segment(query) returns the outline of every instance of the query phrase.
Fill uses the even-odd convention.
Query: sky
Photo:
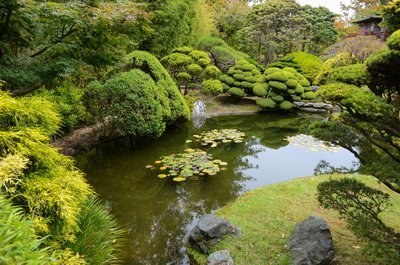
[[[349,0],[297,0],[301,5],[305,5],[308,4],[312,6],[318,7],[319,6],[324,6],[331,10],[331,11],[335,13],[339,14],[343,13],[341,11],[340,4],[341,2],[348,3],[351,1]]]

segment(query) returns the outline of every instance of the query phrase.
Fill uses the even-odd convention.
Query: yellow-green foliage
[[[265,99],[260,99],[256,101],[256,104],[262,108],[265,109],[271,109],[275,108],[276,104],[273,99],[267,98],[263,98]]]
[[[236,87],[233,87],[229,89],[228,92],[231,95],[235,97],[239,97],[240,98],[246,96],[245,92],[241,89]]]
[[[314,79],[313,83],[317,85],[322,85],[326,83],[326,80],[327,76],[331,70],[338,67],[356,64],[360,63],[354,55],[348,52],[343,52],[345,53],[340,53],[333,57],[325,61],[321,67],[318,73]]]
[[[204,92],[208,94],[217,95],[223,92],[223,87],[222,83],[218,80],[214,79],[210,79],[202,82],[202,88]]]
[[[40,249],[40,245],[43,244],[43,240],[38,240],[35,235],[33,227],[31,222],[23,216],[23,211],[15,206],[0,193],[0,264],[30,264],[34,265],[45,264],[50,264],[52,259],[50,254],[44,249]]]
[[[66,242],[78,242],[77,233],[82,229],[79,218],[82,208],[86,203],[89,197],[94,193],[92,189],[87,183],[82,172],[75,167],[72,158],[61,155],[58,151],[50,145],[50,136],[57,131],[60,122],[59,116],[54,110],[54,106],[49,102],[37,97],[30,97],[19,99],[12,98],[7,93],[0,91],[0,142],[0,196],[6,196],[23,209],[23,215],[32,222],[31,229],[32,235],[43,236],[45,245],[55,251],[52,264],[85,264],[85,260],[77,253],[69,252],[65,247]],[[22,230],[18,235],[13,238],[15,246],[21,249],[30,248],[33,252],[37,247],[36,243],[32,249],[33,241],[28,243],[23,240],[27,239]],[[29,263],[29,262],[7,260],[5,264],[46,264],[46,262]],[[0,246],[0,264],[2,262],[1,258],[9,252],[4,248]],[[108,251],[115,253],[115,247],[110,245]],[[116,240],[110,230],[110,240]],[[0,235],[2,226],[0,221]],[[2,214],[4,209],[0,206]],[[21,254],[21,258],[27,255]],[[10,237],[4,240],[10,240]],[[113,229],[117,229],[114,225]]]
[[[400,50],[400,30],[397,30],[391,35],[387,41],[387,43],[388,47],[392,50]]]
[[[340,82],[354,85],[359,86],[367,85],[369,80],[369,74],[368,76],[367,66],[364,64],[355,64],[353,65],[343,66],[332,69],[328,74],[326,80],[327,83],[338,82]]]

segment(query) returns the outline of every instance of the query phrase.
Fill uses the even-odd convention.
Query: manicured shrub
[[[271,87],[276,88],[282,90],[287,90],[287,88],[286,84],[282,83],[283,82],[273,81],[269,81],[269,83],[268,83]]]
[[[174,49],[173,50],[174,53],[179,53],[188,54],[193,51],[193,48],[191,47],[185,46],[181,46],[183,47],[178,47]]]
[[[251,76],[243,78],[245,79],[245,81],[252,83],[256,83],[258,79],[257,78],[253,76]]]
[[[259,84],[254,85],[253,89],[253,93],[257,96],[261,97],[265,97],[268,93],[268,86],[265,85],[267,84],[263,84],[257,83]]]
[[[267,75],[267,80],[272,81],[287,82],[289,80],[289,76],[287,72],[285,71],[278,71],[271,74]]]
[[[202,82],[202,88],[205,93],[214,95],[218,95],[222,93],[223,91],[223,87],[222,83],[218,80],[214,79],[210,79]]]
[[[293,95],[291,97],[293,102],[301,101],[302,100],[301,96]]]
[[[226,44],[222,39],[215,37],[207,36],[200,39],[199,40],[196,45],[197,49],[205,51],[210,51],[213,47],[220,46],[225,46]]]
[[[309,81],[306,79],[302,79],[299,81],[300,85],[302,85],[304,87],[309,87],[311,85]]]
[[[234,86],[239,87],[241,87],[242,86],[242,82],[239,81],[235,81],[234,84]]]
[[[280,68],[272,67],[271,68],[267,68],[264,73],[266,76],[267,76],[273,73],[281,70]]]
[[[91,83],[87,88],[87,95],[90,99],[90,103],[89,110],[91,110],[93,115],[99,119],[103,119],[108,116],[112,127],[120,136],[131,135],[137,137],[159,137],[164,131],[166,127],[166,123],[163,116],[163,108],[161,102],[155,97],[161,88],[157,87],[151,76],[138,69],[128,72],[122,73],[102,84],[97,81]]]
[[[225,74],[219,76],[219,80],[222,82],[226,82],[226,81],[229,76]]]
[[[194,64],[190,64],[187,68],[188,72],[191,74],[196,75],[200,75],[200,74],[203,70],[203,69],[200,65],[193,63]]]
[[[252,72],[242,72],[245,77],[248,77],[253,76]]]
[[[274,102],[280,102],[284,101],[284,97],[280,95],[277,95],[271,98]]]
[[[303,94],[305,90],[304,91],[304,87],[299,84],[298,84],[295,89],[295,93],[299,94]]]
[[[307,99],[311,100],[315,98],[316,98],[316,94],[313,92],[306,92],[305,94],[304,92],[304,97]]]
[[[290,72],[295,75],[299,72],[294,68],[292,67],[286,67],[281,70],[283,70],[289,72]]]
[[[400,30],[396,30],[388,39],[387,42],[388,47],[392,50],[396,50],[400,51]]]
[[[190,111],[184,99],[175,83],[167,71],[156,57],[147,52],[141,51],[136,51],[129,54],[125,59],[125,64],[123,68],[127,70],[134,69],[140,69],[151,76],[158,87],[156,95],[157,99],[162,105],[164,115],[164,119],[167,124],[170,124],[183,119],[188,119],[190,115]],[[90,99],[87,104],[91,104]]]
[[[266,99],[261,99],[256,101],[256,104],[262,108],[265,109],[271,109],[275,108],[276,104],[273,100],[269,98],[264,98]]]
[[[287,92],[289,95],[292,95],[296,93],[296,90],[292,89],[288,89]]]
[[[219,70],[216,66],[210,65],[206,67],[204,71],[204,75],[208,78],[218,78],[218,77],[221,73],[220,68]]]
[[[292,102],[286,101],[284,101],[280,103],[279,107],[284,110],[290,110],[294,108],[294,104],[290,103]]]
[[[288,79],[290,80],[286,81],[286,84],[288,88],[296,88],[299,83],[298,83],[297,79]]]
[[[367,69],[367,66],[364,64],[354,64],[356,65],[352,65],[340,67],[335,68],[330,71],[327,77],[327,83],[338,82],[340,82],[354,85],[359,86],[367,85],[369,81],[369,77]]]
[[[233,85],[235,82],[234,78],[230,77],[227,77],[226,79],[226,83],[229,85]]]
[[[233,87],[229,89],[228,93],[232,95],[233,96],[241,98],[242,97],[246,96],[245,92],[241,89],[236,87]]]
[[[238,64],[237,68],[243,71],[251,71],[257,68],[253,65],[248,63],[249,64],[239,65]]]
[[[243,74],[234,74],[233,77],[234,79],[242,81],[243,80],[245,80],[245,78]]]
[[[228,92],[228,91],[230,88],[230,86],[225,83],[222,83],[223,88],[223,92]]]
[[[254,76],[261,75],[261,72],[257,69],[253,69],[251,72]]]
[[[248,81],[244,81],[242,82],[241,83],[241,87],[249,89],[252,89],[254,87],[254,83],[246,82]]]

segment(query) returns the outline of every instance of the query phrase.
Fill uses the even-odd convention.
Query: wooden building
[[[386,40],[387,36],[387,32],[386,28],[380,26],[379,24],[383,21],[383,17],[379,15],[372,15],[353,21],[352,23],[359,25],[360,29],[359,31],[359,35],[364,36],[374,35],[375,36],[380,39],[385,40]]]

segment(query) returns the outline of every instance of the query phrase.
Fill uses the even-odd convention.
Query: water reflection
[[[199,216],[223,206],[235,199],[242,192],[263,185],[314,174],[314,170],[322,159],[336,167],[349,167],[355,159],[351,153],[341,149],[338,153],[322,152],[311,153],[293,146],[285,138],[298,134],[301,127],[309,124],[310,120],[323,118],[319,116],[297,115],[265,115],[218,117],[208,120],[200,130],[189,123],[176,128],[171,128],[160,140],[144,143],[140,143],[133,149],[125,148],[123,143],[115,143],[107,146],[103,146],[90,154],[84,154],[78,157],[82,169],[86,172],[88,181],[92,184],[96,191],[110,206],[112,211],[128,230],[125,264],[188,264],[184,246],[185,236]],[[161,156],[181,152],[187,147],[186,140],[201,132],[217,128],[237,128],[248,135],[243,143],[234,145],[222,145],[209,151],[215,158],[228,162],[228,169],[214,176],[177,184],[167,179],[159,179],[150,171],[145,169],[146,165],[151,164]]]

